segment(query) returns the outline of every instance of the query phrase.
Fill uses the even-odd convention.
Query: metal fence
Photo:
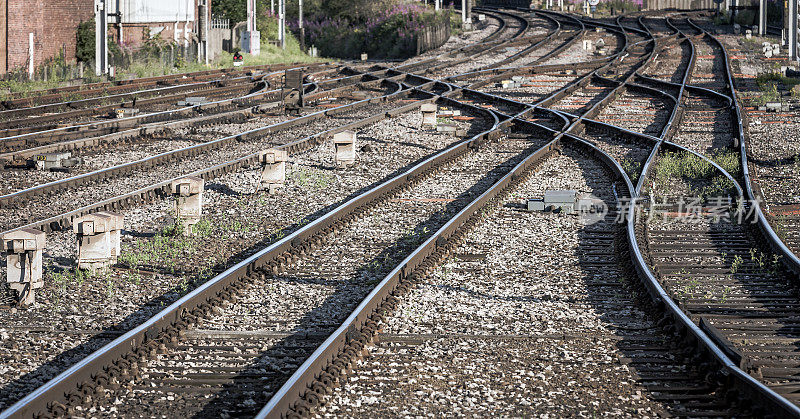
[[[195,41],[187,44],[179,43],[167,43],[160,45],[151,45],[136,51],[129,51],[119,50],[113,54],[109,54],[109,65],[115,68],[115,73],[128,70],[135,64],[147,64],[158,65],[166,68],[177,67],[196,61],[198,56],[198,45]],[[8,72],[0,76],[0,80],[23,82],[33,80],[40,81],[48,81],[52,80],[65,81],[87,79],[94,80],[94,61],[83,63],[73,63],[67,64],[55,59],[35,68],[32,80],[29,75],[26,66]]]

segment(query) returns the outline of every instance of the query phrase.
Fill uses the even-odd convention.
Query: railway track
[[[367,125],[372,122],[370,121],[360,121],[358,122],[362,125]],[[410,107],[406,106],[407,109],[415,109],[413,108],[420,105],[418,104],[411,104],[411,106]],[[302,145],[303,141],[297,142],[299,144],[296,144],[292,145],[293,149],[297,146],[299,150],[299,145]],[[320,136],[318,135],[314,138],[319,138]],[[353,125],[358,126],[358,124],[350,124]],[[55,335],[56,336],[58,336],[57,332]],[[399,112],[398,114],[402,113],[403,112]],[[135,322],[136,320],[131,320]],[[165,300],[168,301],[170,300]],[[158,307],[157,305],[156,308]],[[470,135],[472,135],[471,133]],[[139,318],[141,318],[140,316]],[[133,323],[135,324],[137,323]],[[45,374],[47,374],[46,372]],[[402,109],[402,106],[401,107]],[[35,381],[34,382],[35,384]]]
[[[425,284],[442,279],[441,263],[453,255],[478,253],[469,232],[500,230],[514,236],[519,220],[554,222],[574,237],[580,252],[573,258],[586,278],[578,291],[592,295],[571,303],[591,305],[608,313],[605,320],[618,325],[617,340],[604,341],[604,348],[627,355],[626,392],[642,414],[661,411],[679,415],[796,415],[800,410],[786,400],[793,400],[791,341],[775,342],[774,335],[792,333],[790,308],[796,289],[788,284],[790,261],[778,259],[772,272],[758,271],[774,241],[762,228],[734,224],[692,229],[647,224],[630,215],[622,225],[613,222],[618,212],[629,211],[613,198],[639,198],[664,159],[664,151],[692,152],[669,140],[694,132],[707,99],[729,94],[729,112],[738,112],[733,92],[725,92],[733,83],[698,75],[691,87],[694,55],[679,54],[683,75],[645,87],[634,83],[638,71],[650,64],[664,37],[688,46],[694,41],[677,33],[655,37],[643,19],[618,18],[613,24],[584,20],[577,25],[599,26],[620,36],[611,60],[598,62],[585,73],[564,77],[530,100],[516,91],[506,96],[472,82],[480,91],[451,84],[461,77],[434,64],[421,74],[425,61],[396,67],[394,95],[410,94],[467,110],[485,119],[467,139],[456,141],[340,201],[332,208],[249,250],[217,274],[178,298],[168,299],[166,308],[130,328],[123,328],[109,344],[76,363],[1,414],[109,414],[175,411],[189,414],[274,416],[315,412],[335,412],[337,398],[330,393],[376,337],[408,347],[408,339],[441,342],[479,341],[513,352],[516,344],[532,339],[549,346],[551,338],[519,335],[489,337],[486,331],[441,337],[417,330],[411,337],[379,331],[399,308],[421,303],[411,297]],[[555,221],[560,214],[531,214],[509,209],[512,190],[539,192],[550,185],[551,168],[536,176],[538,168],[567,166],[581,174],[563,181],[600,194],[613,211],[592,227]],[[569,41],[534,60],[544,77],[559,77],[545,71],[563,72],[561,54],[572,55]],[[697,66],[727,68],[724,48],[708,35],[702,35],[713,56]],[[495,15],[516,22],[499,25],[514,39],[529,28],[518,11]],[[736,263],[740,274],[719,278],[730,250],[735,262],[749,244],[751,263]],[[710,302],[683,294],[685,270],[692,271],[698,292],[711,293]],[[378,343],[378,355],[391,356],[397,349],[410,364],[416,350]],[[488,47],[497,61],[536,51],[516,48],[497,53],[502,42]],[[743,195],[735,180],[750,188],[745,157],[741,176],[728,176],[734,194]],[[312,121],[306,139],[284,145],[294,152],[300,144],[324,138]],[[356,113],[348,116],[352,125],[365,126],[375,122]],[[705,101],[684,92],[703,86],[718,93],[707,92]],[[620,120],[628,107],[639,112],[635,121]],[[519,70],[499,68],[493,77],[509,76]],[[626,157],[635,155],[640,167],[626,168]],[[713,141],[694,156],[708,162],[701,153],[716,147]],[[421,104],[419,100],[396,111],[396,116]],[[599,333],[607,337],[614,327],[603,326]],[[450,263],[468,270],[469,260]],[[751,337],[773,346],[750,345]],[[481,275],[468,274],[467,281],[480,281]],[[673,252],[676,242],[689,254]],[[733,146],[745,147],[740,135]],[[436,383],[426,382],[422,387],[436,389]],[[31,390],[22,384],[17,395]],[[481,303],[480,294],[470,304]]]

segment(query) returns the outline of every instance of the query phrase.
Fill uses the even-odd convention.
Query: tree
[[[247,8],[245,0],[211,0],[211,14],[215,17],[230,19],[232,25],[233,24],[244,21],[247,19]]]
[[[90,21],[82,22],[78,25],[77,31],[76,54],[76,58],[78,61],[87,62],[95,60],[95,24],[94,19]]]

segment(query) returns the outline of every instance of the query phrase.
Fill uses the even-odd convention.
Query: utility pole
[[[281,49],[285,49],[286,37],[285,29],[285,25],[286,13],[285,15],[286,7],[286,0],[279,0],[279,29],[278,27],[279,33],[279,38]]]
[[[765,0],[760,0],[759,3],[759,36],[766,36],[767,16],[767,5],[766,7],[767,1]]]
[[[798,0],[789,0],[789,24],[788,29],[789,59],[793,62],[798,60],[797,44],[798,40]]]
[[[303,19],[303,0],[299,0],[299,10],[298,23],[300,34],[300,47],[302,51],[305,51],[305,33]]]
[[[108,55],[107,22],[107,16],[105,4],[105,0],[95,0],[94,4],[96,28],[95,51],[95,71],[96,75],[106,74],[108,70]]]
[[[209,28],[210,6],[208,0],[200,0],[199,9],[198,7],[199,17],[198,15],[199,21],[198,30],[200,34],[199,38],[200,42],[199,48],[202,52],[205,65],[209,65],[209,57],[208,38]]]
[[[34,33],[30,31],[29,36],[29,48],[28,67],[28,71],[29,79],[32,80],[34,76]]]

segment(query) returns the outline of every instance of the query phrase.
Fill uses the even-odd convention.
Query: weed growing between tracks
[[[681,151],[666,153],[662,155],[656,167],[655,176],[655,190],[672,190],[672,185],[679,180],[691,181],[704,180],[705,185],[695,184],[690,184],[690,192],[696,196],[702,198],[727,195],[734,187],[730,180],[721,173],[709,162],[691,153]],[[732,176],[737,177],[740,171],[740,164],[736,153],[728,151],[720,151],[710,157]]]

